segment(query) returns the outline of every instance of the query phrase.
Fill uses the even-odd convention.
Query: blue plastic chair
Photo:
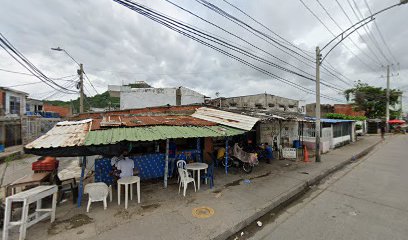
[[[206,180],[204,179],[208,179],[210,186],[210,188],[211,190],[214,185],[214,160],[209,166],[207,170],[207,173],[201,176],[201,179]]]

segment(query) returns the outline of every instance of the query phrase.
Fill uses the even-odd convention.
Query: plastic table
[[[124,185],[125,187],[125,209],[127,209],[128,205],[128,196],[129,186],[130,188],[130,198],[132,201],[133,197],[133,184],[136,183],[137,183],[137,191],[138,203],[140,203],[140,177],[136,176],[129,176],[131,177],[126,177],[122,178],[117,181],[118,187],[118,205],[120,205],[121,191],[121,185]]]
[[[9,229],[15,226],[20,226],[20,234],[19,239],[22,240],[26,238],[26,232],[27,228],[40,221],[50,216],[51,218],[51,222],[54,222],[55,218],[55,214],[57,199],[57,194],[58,188],[55,184],[50,186],[39,186],[13,195],[6,198],[5,213],[4,223],[3,230],[3,240],[8,240],[8,233]],[[19,221],[11,221],[11,205],[16,202],[23,202],[21,220]],[[51,208],[42,208],[42,199],[51,195],[53,196]],[[29,209],[29,204],[36,202],[36,209],[34,214],[28,215]]]
[[[206,173],[209,165],[205,163],[195,162],[194,163],[190,163],[186,165],[186,169],[189,170],[193,171],[193,175],[195,170],[196,171],[197,171],[198,182],[197,183],[197,189],[200,190],[200,180],[201,182],[200,176],[200,172],[201,170],[205,170]]]

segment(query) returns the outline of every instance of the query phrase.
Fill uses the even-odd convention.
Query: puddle
[[[54,222],[48,230],[48,234],[53,235],[55,235],[65,230],[68,230],[77,228],[90,223],[94,222],[94,220],[87,215],[83,214],[77,214],[70,218],[65,220],[59,221]]]
[[[249,178],[251,180],[265,177],[269,176],[271,173],[271,171],[270,171],[266,173],[261,175]]]
[[[237,180],[236,180],[230,183],[224,185],[224,188],[233,187],[231,186],[236,186],[240,185],[240,182],[244,179],[239,179]]]

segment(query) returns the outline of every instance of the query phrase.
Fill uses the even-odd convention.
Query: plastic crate
[[[59,163],[59,161],[54,158],[50,157],[46,157],[45,159],[36,161],[32,163],[32,170],[35,171],[53,171],[57,169],[58,169]]]

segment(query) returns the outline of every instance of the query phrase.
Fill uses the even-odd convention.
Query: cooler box
[[[40,160],[32,163],[32,170],[35,171],[53,171],[57,169],[58,169],[59,163],[60,162],[53,157],[46,157],[44,160]]]
[[[301,141],[297,140],[294,140],[293,143],[293,148],[300,149],[298,148],[302,148],[302,146]]]

